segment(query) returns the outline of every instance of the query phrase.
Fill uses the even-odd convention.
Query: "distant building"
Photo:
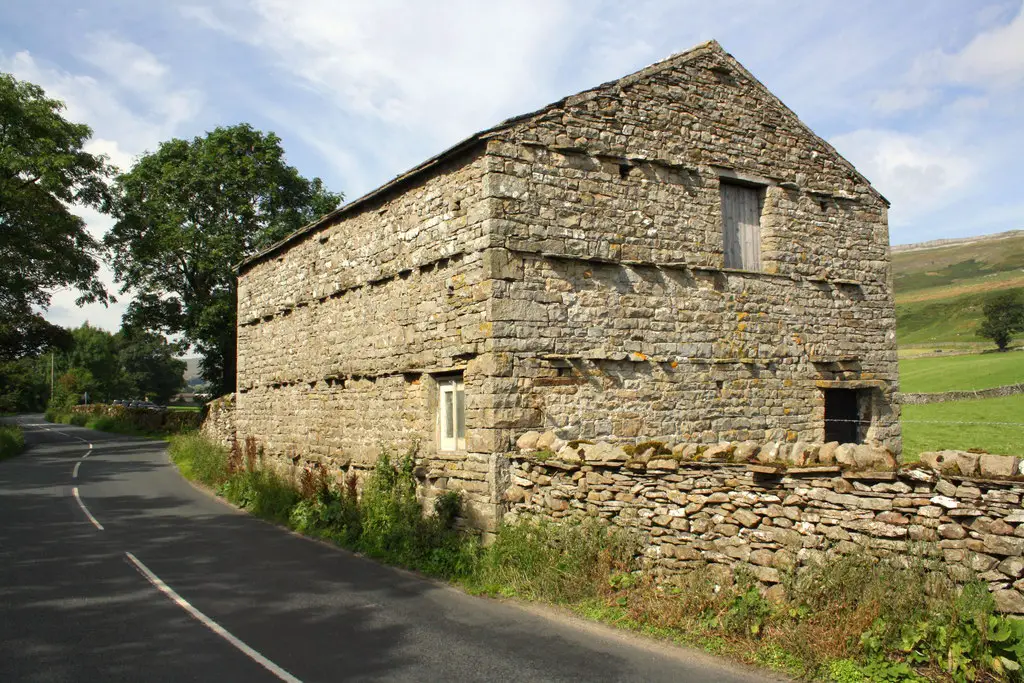
[[[895,324],[885,200],[856,169],[806,126],[717,43],[709,42],[637,72],[478,133],[240,264],[239,274],[237,434],[256,437],[271,455],[362,466],[371,464],[383,444],[396,449],[418,444],[426,493],[448,488],[464,489],[479,524],[493,525],[505,476],[502,453],[526,429],[555,429],[565,438],[688,441],[744,440],[873,441],[899,450]]]

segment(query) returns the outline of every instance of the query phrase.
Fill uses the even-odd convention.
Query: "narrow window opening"
[[[825,442],[836,441],[840,443],[863,443],[863,436],[866,432],[866,413],[868,409],[864,402],[859,400],[859,391],[851,389],[828,389],[824,391],[825,407]]]
[[[621,179],[625,179],[629,176],[631,168],[630,164],[626,163],[621,163],[618,165],[619,175]]]
[[[763,202],[763,188],[722,182],[720,186],[721,206],[723,229],[724,264],[726,268],[756,271],[761,270],[760,235],[760,219]]]
[[[438,416],[439,424],[439,450],[444,451],[454,451],[466,449],[465,434],[466,430],[465,409],[465,394],[463,381],[461,376],[441,378],[437,379],[439,390],[439,412]]]

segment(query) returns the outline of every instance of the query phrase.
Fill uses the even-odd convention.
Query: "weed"
[[[645,441],[637,444],[633,447],[634,451],[638,456],[649,450],[652,450],[652,456],[658,456],[671,455],[672,451],[667,447],[665,443],[658,441]]]
[[[25,444],[23,432],[21,428],[13,425],[0,425],[0,460],[12,457],[20,453],[24,448]]]
[[[228,475],[227,470],[228,453],[226,449],[195,433],[171,437],[169,451],[173,462],[178,466],[184,476],[209,486],[218,486],[226,480]]]
[[[461,493],[457,491],[446,491],[438,496],[434,502],[434,511],[439,523],[443,528],[450,529],[454,529],[456,521],[462,510],[462,500]]]
[[[561,603],[568,603],[598,595],[608,587],[610,574],[634,569],[637,541],[626,532],[608,527],[594,520],[576,521],[558,524],[541,520],[527,521],[501,527],[495,541],[484,556],[478,581],[483,590],[495,593],[543,599]]]
[[[545,462],[556,456],[552,450],[548,449],[541,449],[532,454],[534,459],[538,462]]]

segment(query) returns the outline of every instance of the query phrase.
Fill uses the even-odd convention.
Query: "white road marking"
[[[74,497],[85,514],[95,527],[99,530],[104,530],[104,528],[100,522],[90,513],[81,499],[79,493],[78,487],[73,487],[73,494]]]
[[[287,683],[302,683],[299,679],[277,665],[243,642],[193,606],[168,586],[131,553],[126,551],[126,556],[136,567],[154,586],[197,620],[233,645],[250,658]]]
[[[76,462],[72,474],[73,478],[77,479],[78,477],[79,470],[81,463],[81,461],[77,461],[79,462]]]

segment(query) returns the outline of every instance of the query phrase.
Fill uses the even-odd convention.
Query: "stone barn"
[[[254,437],[281,462],[319,461],[334,467],[369,467],[383,447],[397,454],[415,446],[426,497],[446,488],[464,490],[473,523],[492,528],[507,473],[505,456],[519,433],[554,429],[562,439],[706,443],[744,440],[872,442],[900,451],[895,328],[886,201],[853,166],[815,134],[716,42],[711,42],[476,134],[243,262],[238,269],[238,389],[234,419],[238,437]]]

